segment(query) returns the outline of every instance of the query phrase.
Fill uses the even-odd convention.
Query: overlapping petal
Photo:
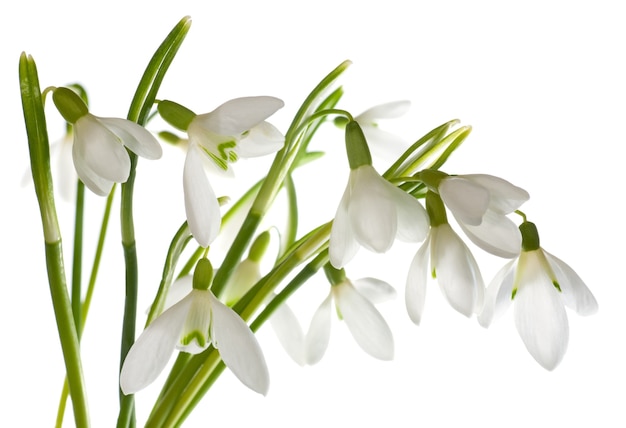
[[[243,158],[249,158],[267,155],[275,152],[281,149],[284,145],[284,137],[277,128],[267,122],[262,122],[250,129],[248,133],[239,141],[237,148],[238,154]]]
[[[475,244],[486,251],[497,256],[505,258],[513,258],[519,255],[521,249],[522,239],[518,228],[513,221],[504,215],[496,213],[495,211],[487,210],[480,225],[475,226],[463,223],[459,223],[459,225],[469,239]]]
[[[122,140],[125,146],[139,156],[151,160],[159,159],[162,155],[162,150],[161,146],[151,133],[146,129],[138,124],[125,119],[115,118],[98,118],[102,123]]]
[[[329,343],[330,337],[331,318],[332,306],[332,296],[330,293],[323,301],[315,312],[310,324],[308,331],[305,337],[305,358],[306,364],[312,365],[318,363],[325,353]]]
[[[358,292],[349,281],[343,283],[333,287],[333,291],[338,309],[350,331],[352,335],[361,348],[374,357],[383,360],[389,360],[393,359],[394,348],[392,332],[384,319],[372,303]]]
[[[407,280],[405,290],[405,303],[408,314],[414,324],[419,325],[421,321],[425,302],[429,269],[429,254],[431,237],[429,235],[422,244],[411,262],[407,276]]]
[[[219,204],[216,196],[209,182],[203,167],[200,149],[195,144],[190,144],[186,157],[183,174],[183,185],[186,215],[190,231],[201,246],[206,247],[217,237],[221,223],[221,216]]]
[[[446,206],[451,210],[455,217],[460,222],[475,226],[481,224],[483,217],[489,206],[490,199],[488,190],[482,186],[469,180],[456,176],[451,176],[441,181],[439,188],[439,193]]]
[[[546,258],[552,267],[558,279],[562,292],[562,297],[565,305],[574,310],[580,315],[586,316],[596,313],[598,309],[598,304],[594,296],[577,273],[567,264],[558,258],[549,253],[544,250]]]

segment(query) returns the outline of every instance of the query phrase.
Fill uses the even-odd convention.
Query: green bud
[[[193,288],[199,290],[207,290],[211,284],[213,279],[213,268],[211,262],[205,258],[201,258],[197,263],[193,276]]]
[[[248,257],[251,261],[256,262],[260,262],[264,255],[269,245],[270,241],[270,235],[268,231],[264,231],[264,232],[257,236],[250,248]]]
[[[174,102],[167,100],[163,100],[158,103],[157,109],[161,117],[172,126],[186,132],[192,120],[196,117],[195,113],[183,106]]]
[[[168,143],[172,145],[176,145],[180,144],[183,139],[182,139],[177,135],[169,131],[162,131],[158,133],[159,138]]]
[[[447,216],[445,206],[440,196],[436,193],[432,191],[428,191],[425,198],[426,204],[426,208],[430,221],[431,226],[435,227],[447,223]]]
[[[89,113],[87,106],[85,103],[77,93],[70,89],[65,87],[59,87],[54,90],[52,95],[53,101],[59,112],[68,123],[74,124],[82,117]]]
[[[343,116],[338,116],[334,118],[333,122],[335,125],[336,126],[340,128],[345,128],[349,120],[347,117]]]
[[[353,170],[364,165],[372,165],[372,159],[365,137],[361,128],[356,121],[350,121],[346,126],[346,131],[345,135],[346,143],[346,149],[350,167]]]
[[[524,221],[519,227],[522,237],[522,251],[532,251],[536,250],[540,248],[540,243],[539,236],[537,228],[534,223]]]

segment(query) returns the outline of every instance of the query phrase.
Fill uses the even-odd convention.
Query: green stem
[[[74,320],[79,333],[82,329],[82,309],[81,305],[82,299],[82,289],[81,285],[82,279],[82,251],[84,223],[84,201],[85,187],[82,181],[78,179],[76,190],[76,208],[75,217],[74,240],[72,274],[72,307],[74,315]]]
[[[36,66],[33,58],[22,53],[19,63],[19,74],[22,104],[28,140],[31,169],[41,216],[44,238],[49,287],[68,379],[69,388],[71,392],[75,423],[78,428],[89,427],[89,418],[78,336],[65,276],[60,229],[58,223],[51,175],[48,136],[43,103]]]

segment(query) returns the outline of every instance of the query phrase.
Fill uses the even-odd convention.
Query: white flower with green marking
[[[221,215],[216,196],[206,176],[205,166],[217,166],[219,170],[225,171],[229,170],[229,165],[241,158],[251,158],[273,153],[281,149],[284,144],[284,136],[272,125],[265,120],[285,105],[282,100],[267,96],[238,98],[228,101],[209,113],[197,115],[185,108],[170,101],[162,101],[159,105],[159,112],[164,119],[174,126],[188,133],[188,147],[183,174],[183,186],[187,220],[192,234],[201,246],[206,247],[217,237],[221,223]]]
[[[501,269],[487,288],[484,309],[477,319],[482,326],[487,327],[513,303],[514,309],[514,317],[517,330],[528,351],[541,366],[548,370],[552,370],[560,363],[567,349],[569,334],[569,325],[565,307],[572,309],[580,315],[590,315],[597,311],[598,303],[583,281],[570,266],[541,248],[536,228],[533,223],[525,222],[520,227],[524,240],[524,248],[518,259],[512,260]]]
[[[269,376],[264,356],[255,336],[248,326],[238,314],[218,300],[208,288],[207,277],[200,280],[203,289],[196,287],[198,275],[194,274],[192,290],[183,298],[168,308],[145,329],[131,348],[124,361],[120,376],[120,387],[125,394],[132,394],[144,388],[154,381],[166,366],[175,349],[193,354],[200,353],[212,345],[216,348],[225,364],[244,385],[257,392],[265,395],[269,387]],[[178,281],[191,281],[191,276]]]

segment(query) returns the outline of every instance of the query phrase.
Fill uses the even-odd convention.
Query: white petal
[[[451,210],[458,221],[472,225],[479,225],[489,205],[489,193],[487,189],[469,180],[459,177],[450,176],[442,180],[439,186],[439,193],[446,206]]]
[[[89,114],[82,116],[75,124],[74,129],[75,136],[73,152],[75,162],[78,155],[83,160],[86,166],[99,176],[107,180],[120,183],[124,183],[128,178],[130,171],[130,158],[120,139],[100,122],[97,118]]]
[[[478,321],[480,325],[486,328],[496,319],[503,314],[510,305],[512,301],[512,295],[515,273],[515,268],[517,260],[510,260],[504,267],[500,269],[487,288],[485,294],[485,299],[482,312],[478,315]]]
[[[363,112],[355,117],[355,119],[361,126],[365,126],[375,124],[378,119],[383,119],[396,118],[402,116],[409,110],[411,103],[407,100],[400,100],[377,105]]]
[[[269,388],[269,374],[262,351],[254,334],[238,314],[215,298],[211,293],[212,316],[213,344],[218,350],[223,361],[241,382],[256,392],[266,395]]]
[[[374,158],[373,163],[375,167],[378,164],[379,160],[382,161],[381,165],[389,165],[397,160],[397,159],[409,146],[406,140],[392,133],[382,130],[376,126],[366,126],[360,124],[363,132],[367,141],[373,158]]]
[[[425,301],[428,277],[429,270],[428,263],[428,259],[430,244],[430,236],[428,236],[417,252],[412,261],[408,272],[405,293],[405,302],[408,314],[410,318],[416,325],[420,324]]]
[[[492,210],[488,209],[484,216],[481,224],[476,226],[463,223],[459,221],[459,225],[472,242],[484,250],[494,255],[505,258],[513,258],[518,256],[521,250],[521,245],[522,241],[519,229],[509,218]]]
[[[279,341],[289,356],[298,364],[302,366],[306,364],[304,336],[301,326],[291,308],[286,303],[282,303],[275,311],[269,319]]]
[[[229,306],[233,306],[236,302],[252,288],[261,277],[260,263],[246,258],[236,267],[227,286],[221,296],[221,300]]]
[[[583,281],[571,267],[561,260],[550,254],[544,250],[544,254],[552,267],[558,279],[565,305],[573,309],[580,315],[586,316],[596,313],[598,309],[598,304],[595,298]]]
[[[181,300],[190,293],[193,289],[192,282],[193,284],[193,275],[187,275],[174,281],[170,287],[166,296],[165,301],[163,306],[163,310],[166,310]]]
[[[212,341],[212,301],[210,297],[212,295],[210,291],[204,290],[193,289],[190,293],[192,300],[179,341],[175,347],[181,351],[193,354],[197,354],[207,349]]]
[[[272,125],[267,122],[262,122],[251,128],[246,136],[240,140],[237,146],[237,152],[241,158],[248,158],[262,156],[276,152],[284,146],[284,136]]]
[[[64,138],[55,144],[57,160],[56,165],[58,170],[56,176],[58,177],[58,181],[55,185],[63,199],[67,201],[71,201],[75,192],[76,184],[78,178],[72,164],[72,153],[73,147],[71,135],[67,134]]]
[[[92,192],[100,196],[106,196],[110,193],[114,183],[101,177],[91,170],[86,164],[83,158],[79,153],[79,152],[75,143],[72,150],[74,165],[75,169],[79,178]]]
[[[369,165],[364,165],[350,172],[350,179],[352,187],[348,209],[348,214],[355,237],[362,246],[373,252],[382,253],[387,251],[394,242],[397,230],[397,211],[387,182]]]
[[[477,264],[469,249],[448,224],[443,224],[432,229],[432,261],[433,267],[436,272],[437,280],[445,296],[453,308],[464,315],[469,316],[482,309],[484,293],[484,284]]]
[[[330,262],[335,268],[339,269],[345,266],[356,254],[359,248],[359,245],[353,233],[348,212],[348,205],[350,198],[350,185],[348,185],[343,195],[339,205],[332,225],[329,246],[329,254]]]
[[[559,363],[566,352],[569,334],[568,320],[561,297],[549,278],[545,273],[532,252],[528,252],[528,259],[524,266],[519,287],[514,300],[514,311],[515,323],[519,334],[529,352],[538,363],[548,370],[554,369]]]
[[[330,293],[324,300],[315,312],[305,338],[305,344],[306,364],[313,365],[319,362],[325,353],[330,339],[331,315],[331,306],[332,298]]]
[[[388,183],[390,187],[390,194],[396,207],[398,220],[397,225],[397,238],[402,241],[407,242],[420,242],[424,240],[429,230],[429,220],[426,211],[419,201],[414,197],[408,194],[390,183]]]
[[[373,357],[383,360],[393,360],[394,346],[392,332],[384,319],[371,302],[357,292],[350,282],[347,281],[339,285],[333,287],[337,306],[352,335],[361,348]]]
[[[391,285],[384,281],[374,278],[369,277],[367,278],[363,278],[353,281],[353,285],[361,295],[368,299],[372,304],[382,303],[390,300],[396,297],[396,290]]]
[[[162,156],[162,150],[161,146],[154,136],[145,128],[131,121],[119,118],[99,118],[99,120],[120,138],[125,146],[137,155],[147,159],[153,160],[158,159]]]
[[[514,185],[507,181],[501,178],[484,174],[471,174],[461,176],[472,181],[487,189],[490,195],[490,208],[502,214],[508,214],[519,208],[522,204],[528,200],[530,196],[527,191]]]
[[[179,339],[192,299],[189,295],[156,318],[142,333],[129,351],[124,361],[120,376],[120,387],[125,394],[132,394],[146,387],[156,379],[167,364]]]
[[[201,246],[208,247],[210,244],[218,235],[221,222],[221,216],[219,204],[215,194],[209,183],[202,164],[200,149],[191,143],[188,150],[185,162],[183,176],[183,183],[186,215],[190,230],[194,237]]]
[[[247,97],[233,99],[224,103],[212,112],[207,114],[198,115],[193,119],[206,128],[217,134],[227,136],[237,136],[250,129],[256,125],[262,122],[284,106],[283,101],[277,98],[265,96]]]

